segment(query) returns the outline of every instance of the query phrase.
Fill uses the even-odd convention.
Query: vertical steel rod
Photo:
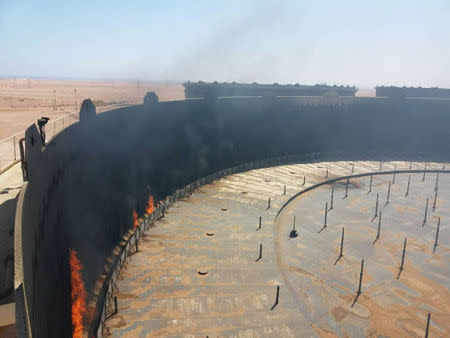
[[[396,174],[396,164],[394,167],[394,172],[393,177],[392,184],[395,184]]]
[[[328,202],[326,202],[325,210],[324,219],[324,226],[322,227],[326,228],[327,226],[327,218],[328,206]]]
[[[16,147],[16,136],[14,136],[13,139],[14,156],[14,160],[15,162],[17,158]]]
[[[435,187],[435,191],[438,187],[439,177],[439,171],[436,176]]]
[[[384,162],[380,161],[379,165],[380,163],[379,168],[380,172],[382,169],[382,163]]]
[[[376,234],[376,239],[377,241],[380,237],[381,222],[382,218],[382,211],[380,211],[378,226],[377,235]]]
[[[424,217],[422,226],[425,225],[427,219],[427,215],[428,207],[429,198],[427,197],[425,209]]]
[[[348,190],[349,182],[349,178],[347,178],[346,183],[346,184],[345,199],[348,195]]]
[[[272,310],[278,305],[279,299],[279,295],[280,287],[281,286],[277,285],[276,298],[275,302],[271,309]]]
[[[424,182],[426,175],[427,165],[425,162],[425,165],[423,175],[422,182]]]
[[[364,263],[364,259],[362,259],[361,263],[361,267],[359,281],[358,289],[357,294],[360,295],[361,293],[362,281],[363,273]]]
[[[328,167],[326,170],[325,178],[328,178]]]
[[[385,204],[387,205],[389,202],[391,187],[391,182],[389,182],[388,187],[387,199]]]
[[[296,221],[296,217],[294,214],[293,223],[293,228],[295,231]]]
[[[352,165],[352,169],[351,173],[353,174],[354,173],[354,169],[355,165],[353,163]]]
[[[368,194],[369,193],[372,191],[373,174],[372,176],[371,174],[370,178],[370,182]]]
[[[438,195],[438,187],[436,187],[435,190],[435,194],[433,204],[432,211],[434,212],[436,207],[436,203]]]
[[[330,209],[328,210],[332,210],[333,209],[334,193],[334,183],[332,186],[331,192],[331,196]]]
[[[410,182],[411,176],[410,174],[408,178],[407,189],[405,195],[405,197],[408,196],[410,187]]]
[[[255,262],[258,262],[261,258],[262,260],[262,249],[263,245],[261,243],[260,245],[259,252],[259,256],[256,260]]]
[[[303,182],[302,186],[304,186],[306,182],[306,177],[304,174]]]
[[[401,272],[404,268],[404,262],[406,250],[407,239],[405,236],[403,248],[402,257],[400,269]]]
[[[379,195],[377,192],[376,201],[375,212],[374,217],[375,219],[378,215],[378,207]]]
[[[436,233],[434,245],[433,249],[433,253],[435,252],[436,248],[438,245],[439,230],[440,226],[440,216],[438,219],[438,223]]]
[[[427,321],[425,333],[425,338],[428,338],[429,334],[429,329],[430,321],[431,313],[429,312],[427,316]]]
[[[344,234],[345,230],[343,226],[342,231],[341,240],[340,251],[339,258],[343,257],[343,250],[344,238]]]
[[[286,195],[286,185],[284,185],[284,188],[283,195]]]

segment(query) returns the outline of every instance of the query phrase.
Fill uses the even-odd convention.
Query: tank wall
[[[346,153],[354,159],[385,156],[417,159],[418,153],[433,160],[448,160],[450,153],[448,149],[450,138],[447,128],[450,122],[450,104],[424,100],[394,102],[387,100],[374,100],[360,101],[356,104],[304,104],[291,99],[243,98],[216,100],[187,100],[129,107],[103,113],[70,127],[61,133],[41,152],[35,128],[29,128],[26,133],[27,161],[30,178],[21,208],[17,211],[21,216],[23,268],[23,281],[33,335],[39,337],[70,335],[70,286],[68,262],[68,248],[76,250],[85,269],[83,275],[88,290],[92,289],[98,276],[116,244],[132,224],[132,210],[143,213],[149,194],[153,195],[157,201],[195,180],[221,170],[244,163],[283,155],[316,152],[333,152]]]

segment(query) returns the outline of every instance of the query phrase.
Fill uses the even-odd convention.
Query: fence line
[[[0,141],[0,173],[5,169],[12,165],[20,160],[20,156],[19,143],[20,139],[25,137],[25,131],[17,133]],[[54,137],[65,128],[78,121],[79,119],[78,113],[70,113],[63,116],[53,120],[49,120],[49,121],[45,126],[46,138],[47,136],[46,142],[50,141]]]

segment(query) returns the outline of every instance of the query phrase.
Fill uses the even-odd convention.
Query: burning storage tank
[[[380,160],[391,161],[389,174],[395,175],[396,167],[404,171],[409,162],[430,165],[419,170],[429,178],[429,171],[450,160],[449,145],[450,100],[407,99],[398,101],[379,98],[342,100],[337,104],[322,96],[313,103],[281,96],[271,99],[260,97],[240,97],[160,102],[155,95],[148,95],[145,104],[122,108],[96,115],[93,103],[86,100],[80,113],[80,122],[70,126],[45,145],[35,125],[28,129],[23,142],[26,150],[22,162],[26,180],[18,198],[15,229],[15,278],[17,322],[22,331],[35,337],[68,336],[80,331],[85,335],[108,335],[108,321],[121,315],[125,295],[117,284],[118,279],[125,277],[123,268],[132,261],[142,262],[139,252],[175,252],[167,257],[148,258],[158,268],[149,280],[141,266],[134,278],[147,293],[162,299],[152,311],[153,315],[165,312],[164,304],[179,311],[169,320],[176,320],[183,311],[201,313],[211,305],[209,315],[198,317],[198,333],[205,336],[215,320],[214,313],[222,307],[234,313],[235,325],[244,317],[234,305],[245,304],[245,308],[255,310],[249,322],[239,324],[243,334],[247,325],[261,325],[266,317],[278,321],[273,316],[287,298],[291,300],[283,316],[293,323],[304,313],[296,299],[299,291],[285,286],[296,284],[286,275],[272,277],[269,271],[279,271],[280,260],[273,240],[274,217],[288,199],[312,183],[323,184],[324,179],[340,178],[340,186],[353,171],[368,174]],[[316,169],[308,174],[285,168],[251,184],[254,177],[252,172],[242,181],[230,178],[231,186],[219,187],[212,194],[213,199],[200,210],[198,217],[207,219],[208,230],[199,232],[202,226],[184,226],[190,220],[186,214],[176,214],[183,202],[170,209],[176,201],[188,198],[193,192],[230,175],[251,170],[297,163]],[[176,228],[177,243],[172,243],[167,233],[158,234],[159,227],[171,213],[181,222]],[[299,242],[305,234],[299,219],[298,236],[288,242],[307,246],[302,254],[314,256],[314,248],[320,248],[314,240]],[[163,287],[155,294],[152,282],[181,286],[174,298]],[[269,264],[261,279],[252,279],[251,264]],[[349,296],[356,269],[353,263],[343,283]],[[149,306],[147,300],[135,295],[129,297],[134,306]],[[222,302],[207,303],[211,290],[224,297]],[[294,331],[288,325],[267,332],[277,335]],[[180,276],[175,272],[187,259],[193,264]],[[440,323],[439,314],[431,315],[431,332],[440,332],[433,318]],[[190,252],[177,252],[182,247],[198,248],[196,259]],[[189,281],[198,281],[198,289],[184,290]],[[256,223],[253,231],[244,215],[252,215]],[[233,290],[239,280],[241,298],[234,297]],[[146,246],[145,242],[153,232],[159,239]],[[312,323],[304,332],[312,332],[318,321],[306,318]],[[306,205],[305,209],[315,218],[318,211]],[[420,330],[424,330],[423,319],[424,310],[420,308]],[[317,190],[314,200],[322,201],[322,191]],[[221,284],[221,270],[230,267]],[[444,264],[448,258],[446,253],[438,253]],[[282,182],[276,179],[284,175],[293,179]],[[319,280],[332,280],[326,273],[319,276]],[[344,313],[338,309],[333,312],[340,319]],[[326,170],[324,162],[337,162]],[[347,186],[351,196],[351,184],[363,184],[356,180]],[[196,302],[194,298],[200,295],[205,302]],[[302,270],[302,265],[296,260],[294,267]],[[439,245],[446,248],[445,235]],[[284,236],[293,230],[282,228]],[[360,301],[366,301],[363,287]],[[351,258],[350,252],[343,251],[344,257]],[[232,270],[235,263],[240,267],[239,271]],[[372,267],[373,261],[368,258],[367,266]],[[413,248],[414,255],[424,254]],[[349,173],[350,160],[355,165]],[[381,162],[379,171],[387,170]],[[267,218],[260,214],[267,209]],[[446,314],[445,306],[438,311]]]

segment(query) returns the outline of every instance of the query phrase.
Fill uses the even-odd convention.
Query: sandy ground
[[[109,81],[76,81],[25,79],[0,79],[0,141],[27,128],[32,123],[42,116],[47,116],[53,119],[69,113],[78,112],[80,104],[83,99],[90,98],[94,101],[99,112],[119,106],[141,103],[146,92],[155,90],[161,101],[184,99],[184,88],[179,84],[139,82]],[[53,101],[56,97],[57,111],[53,111]]]

